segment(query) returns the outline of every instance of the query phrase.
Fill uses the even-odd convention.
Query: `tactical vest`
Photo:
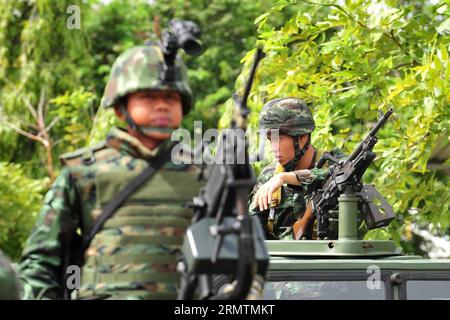
[[[85,263],[82,269],[81,286],[76,298],[142,299],[176,299],[179,281],[179,275],[176,270],[177,260],[177,252],[181,247],[184,234],[191,221],[193,211],[186,206],[198,192],[201,186],[196,173],[184,171],[169,162],[138,190],[128,198],[125,202],[104,225],[94,238],[85,253]],[[140,173],[112,167],[110,170],[96,172],[95,182],[96,190],[96,211],[100,212],[114,197],[122,189]]]

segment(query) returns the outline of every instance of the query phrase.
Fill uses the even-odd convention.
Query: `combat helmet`
[[[315,128],[315,123],[309,107],[301,100],[296,98],[281,98],[272,100],[265,104],[260,114],[259,121],[260,129],[266,130],[268,133],[274,129],[279,130],[279,134],[286,134],[296,138],[303,135],[309,135]],[[310,136],[307,142],[301,150],[297,139],[293,139],[295,154],[294,158],[284,165],[285,171],[292,171],[300,159],[304,154],[308,148],[310,143]]]
[[[192,91],[187,82],[186,68],[182,60],[178,58],[175,59],[175,80],[170,82],[162,80],[162,72],[166,66],[163,53],[159,46],[155,44],[137,46],[127,50],[118,57],[112,67],[109,78],[100,104],[104,108],[119,106],[126,117],[127,121],[131,127],[137,129],[137,126],[129,116],[124,104],[124,98],[131,93],[143,90],[172,90],[180,93],[183,112],[184,116],[190,111],[193,105],[193,98]],[[146,129],[141,127],[139,129]]]

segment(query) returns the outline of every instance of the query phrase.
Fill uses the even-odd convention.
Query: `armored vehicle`
[[[368,230],[387,226],[395,217],[393,209],[373,185],[364,185],[362,177],[375,157],[373,149],[378,140],[376,135],[378,131],[386,122],[393,110],[389,109],[379,120],[369,133],[348,158],[341,160],[326,152],[316,165],[319,169],[328,160],[332,165],[326,178],[311,195],[311,211],[317,219],[317,240],[282,240],[266,241],[270,261],[264,293],[264,299],[380,299],[384,300],[421,299],[450,299],[450,260],[430,260],[417,256],[402,255],[401,251],[392,240],[358,240],[358,227],[362,217]]]
[[[356,225],[353,221],[347,220],[354,218],[345,207],[339,206],[339,234],[337,240],[298,240],[286,241],[278,240],[266,241],[267,248],[270,256],[270,262],[265,286],[263,299],[285,299],[306,300],[313,299],[326,300],[330,299],[343,300],[407,300],[450,299],[450,259],[425,259],[420,256],[404,255],[393,241],[379,240],[358,240]]]

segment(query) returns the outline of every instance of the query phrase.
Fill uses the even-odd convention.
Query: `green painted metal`
[[[270,256],[289,256],[294,257],[299,256],[308,257],[359,257],[363,256],[367,257],[386,256],[393,256],[401,254],[401,249],[396,247],[394,241],[384,240],[304,240],[300,241],[290,240],[266,240],[266,243]]]
[[[339,217],[338,240],[357,240],[357,220],[358,204],[359,198],[352,194],[348,194],[344,193],[338,198],[339,204]]]
[[[394,241],[386,240],[357,240],[358,226],[357,222],[358,204],[359,198],[351,192],[346,192],[338,198],[339,208],[338,240],[265,240],[270,257],[268,278],[286,281],[295,281],[296,277],[303,279],[313,277],[337,276],[350,279],[356,275],[365,275],[370,268],[377,267],[386,275],[391,276],[398,274],[407,277],[414,276],[433,281],[450,278],[450,259],[426,259],[416,255],[403,255],[401,249],[397,247]],[[399,286],[393,285],[390,299],[401,299]]]
[[[353,258],[337,259],[322,259],[282,257],[271,257],[269,268],[269,272],[274,273],[285,271],[296,271],[300,272],[304,271],[323,270],[331,271],[348,270],[361,270],[365,271],[370,266],[377,266],[382,270],[397,270],[420,271],[426,273],[428,271],[441,271],[450,275],[450,259],[426,259],[416,256],[404,256],[400,259],[357,259]]]
[[[358,205],[359,199],[353,192],[346,192],[339,197],[339,219],[338,240],[304,240],[300,241],[288,240],[267,240],[266,243],[270,256],[303,257],[379,257],[399,256],[402,254],[401,249],[396,247],[395,242],[390,240],[357,240],[357,231],[358,227],[357,222]]]

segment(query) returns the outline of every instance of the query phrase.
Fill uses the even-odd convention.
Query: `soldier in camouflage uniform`
[[[312,225],[313,217],[310,210],[306,210],[305,195],[311,190],[308,190],[312,183],[325,177],[327,169],[314,168],[316,162],[320,159],[321,155],[311,143],[311,133],[315,128],[315,122],[307,105],[301,100],[294,98],[282,98],[270,101],[264,106],[259,118],[260,128],[266,131],[268,137],[271,141],[272,149],[275,154],[275,162],[268,165],[263,169],[250,196],[249,203],[249,213],[258,215],[265,230],[267,239],[272,240],[279,239],[288,240],[312,237]],[[337,149],[330,152],[337,157],[341,157],[342,153]]]
[[[11,266],[9,261],[0,250],[0,300],[15,300],[19,299],[19,282],[15,272]]]
[[[46,197],[34,228],[26,244],[19,267],[24,299],[61,299],[64,286],[64,273],[68,273],[63,261],[68,249],[74,252],[79,249],[73,239],[88,234],[103,208],[133,179],[149,166],[149,162],[166,149],[170,142],[171,132],[180,125],[182,118],[192,107],[192,93],[186,81],[186,74],[181,60],[177,58],[175,82],[162,81],[160,71],[164,69],[164,59],[161,49],[155,45],[133,47],[120,55],[113,66],[101,104],[105,108],[113,107],[117,116],[128,123],[127,129],[112,128],[103,144],[62,156],[62,160],[65,165]],[[72,292],[72,298],[95,299],[176,299],[179,279],[176,269],[176,250],[180,248],[185,230],[190,223],[191,211],[185,204],[198,193],[200,187],[195,167],[183,164],[172,157],[157,173],[128,198],[125,202],[103,226],[93,239],[89,247],[84,253],[84,264],[81,269],[81,287]]]

